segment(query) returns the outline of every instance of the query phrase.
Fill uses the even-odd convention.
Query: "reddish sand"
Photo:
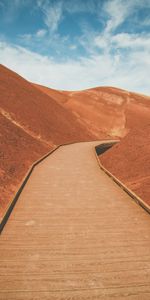
[[[20,183],[21,179],[24,177],[25,173],[31,165],[33,161],[34,161],[44,154],[46,152],[48,152],[49,148],[33,138],[6,118],[0,114],[0,174],[0,196],[1,194],[0,203],[0,217],[5,209],[7,204],[11,201],[13,196],[16,192]]]
[[[95,88],[83,91],[75,92],[68,92],[58,91],[40,86],[36,86],[50,96],[54,98],[57,102],[62,104],[62,106],[67,108],[90,130],[92,134],[96,134],[98,140],[100,136],[107,137],[124,137],[131,129],[135,127],[139,127],[141,123],[144,124],[148,124],[150,115],[150,97],[133,93],[128,92],[120,89],[109,87],[103,87]]]
[[[150,113],[150,98],[145,96],[127,92],[119,89],[106,87],[98,88],[77,92],[72,92],[58,91],[40,86],[30,83],[15,73],[0,65],[0,148],[0,190],[1,194],[0,205],[0,211],[4,210],[16,192],[20,183],[28,168],[34,161],[50,150],[56,145],[68,142],[106,139],[111,137],[124,137],[133,127],[140,128],[141,124],[148,124]],[[137,162],[139,170],[141,165]]]
[[[121,138],[127,135],[120,144],[116,146],[103,156],[102,161],[105,167],[115,175],[140,196],[148,203],[150,204],[150,160],[149,156],[150,150],[150,126],[148,125],[150,120],[150,97],[129,92],[120,89],[109,87],[102,87],[76,92],[68,92],[58,91],[40,86],[37,87],[52,97],[63,106],[67,108],[72,112],[90,129],[91,133],[96,133],[98,140],[102,135],[102,131],[104,137],[117,137]],[[130,136],[130,131],[132,132]]]
[[[68,142],[81,141],[87,141],[95,138],[88,131],[84,125],[80,124],[75,116],[70,112],[44,93],[38,90],[30,83],[15,73],[0,65],[0,192],[1,196],[0,201],[0,212],[5,209],[7,205],[17,190],[17,188],[32,162],[39,158],[44,154],[52,149],[55,145]]]
[[[106,168],[139,196],[147,203],[150,205],[150,122],[149,125],[140,127],[142,128],[132,130],[131,133],[126,136],[123,140],[99,157],[102,163]]]

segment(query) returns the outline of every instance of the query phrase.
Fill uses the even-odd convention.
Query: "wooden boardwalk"
[[[94,154],[94,146],[99,143],[93,142],[89,143],[80,143],[61,147],[36,167],[22,193],[0,237],[0,300],[70,300],[137,299],[141,300],[150,299],[150,216],[140,207],[108,177],[99,167]]]

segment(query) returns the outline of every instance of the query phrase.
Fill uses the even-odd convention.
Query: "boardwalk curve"
[[[148,214],[135,203],[99,168],[94,152],[94,148],[99,142],[91,142],[87,143],[79,143],[61,147],[37,166],[34,170],[28,182],[23,190],[15,207],[2,233],[0,240],[0,299],[5,300],[43,300],[86,299],[84,300],[105,299],[150,299],[150,219]]]

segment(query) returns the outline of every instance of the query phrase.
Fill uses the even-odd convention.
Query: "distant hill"
[[[110,87],[100,87],[83,91],[75,92],[59,91],[34,84],[27,81],[20,76],[0,64],[0,193],[1,197],[0,202],[0,217],[16,192],[25,174],[32,163],[57,145],[64,143],[95,140],[123,137],[135,128],[140,131],[141,126],[148,126],[150,115],[150,97],[148,97]],[[146,143],[146,137],[143,143]],[[137,165],[139,164],[137,159]]]
[[[82,91],[72,92],[68,92],[58,91],[40,86],[36,86],[41,90],[53,98],[64,107],[70,111],[89,129],[91,133],[96,135],[97,139],[99,136],[110,137],[117,137],[121,138],[125,136],[132,128],[139,128],[143,124],[148,124],[150,119],[150,97],[145,96],[115,88],[109,87],[99,87]]]
[[[28,168],[32,163],[34,161],[49,151],[56,145],[63,143],[78,141],[86,141],[96,138],[88,130],[87,128],[78,121],[77,117],[65,108],[60,105],[52,98],[40,91],[27,81],[15,73],[1,65],[0,66],[0,193],[1,197],[0,204],[0,212],[6,208],[7,203],[11,200]]]
[[[122,141],[100,157],[105,167],[150,205],[150,125],[150,97],[134,93],[111,87],[99,87],[83,91],[75,92],[68,92],[58,91],[40,86],[38,88],[53,98],[64,107],[73,113],[87,128],[99,138],[99,136],[122,139]]]

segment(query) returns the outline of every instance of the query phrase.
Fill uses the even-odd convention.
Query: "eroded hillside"
[[[29,166],[36,160],[49,151],[58,144],[79,141],[87,141],[95,138],[84,125],[80,124],[75,116],[65,108],[60,105],[53,99],[37,89],[30,83],[15,73],[6,68],[1,65],[0,68],[0,193],[1,197],[0,202],[0,211],[4,211],[7,205],[17,190],[19,185]]]
[[[144,124],[148,124],[150,116],[150,97],[145,96],[125,91],[120,89],[109,87],[100,87],[87,90],[83,91],[71,92],[56,91],[56,90],[46,88],[41,86],[36,86],[47,94],[52,97],[59,103],[60,103],[75,115],[78,119],[82,121],[88,129],[98,137],[100,134],[105,136],[122,138],[134,127],[139,127],[141,123]]]
[[[104,87],[75,92],[71,92],[59,91],[47,88],[30,83],[15,73],[0,65],[0,192],[1,196],[0,203],[0,213],[2,214],[18,189],[22,179],[33,162],[59,144],[73,142],[106,139],[119,137],[130,136],[130,131],[134,128],[140,131],[141,125],[146,127],[149,123],[150,113],[150,98],[145,96],[127,92],[116,88]],[[139,159],[136,163],[137,169],[137,173],[140,168]],[[137,180],[143,184],[145,181],[139,176]],[[143,177],[147,178],[143,171]],[[131,184],[138,186],[135,182]],[[128,140],[126,146],[129,147]],[[112,153],[112,159],[115,160]]]
[[[100,156],[100,160],[105,167],[114,175],[119,179],[128,187],[143,199],[147,203],[150,205],[150,122],[149,125],[143,126],[141,123],[141,128],[135,129],[130,132],[126,137],[121,140],[121,142],[112,147],[112,148],[102,155]]]

